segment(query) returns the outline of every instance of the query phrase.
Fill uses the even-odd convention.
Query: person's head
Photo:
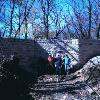
[[[50,57],[53,55],[49,54]]]
[[[65,53],[65,57],[68,57],[67,53],[66,55]]]
[[[60,57],[59,53],[57,56]]]
[[[56,53],[56,57],[59,57],[60,54],[58,53]]]

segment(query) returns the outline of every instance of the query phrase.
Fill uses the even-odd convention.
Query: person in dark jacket
[[[62,60],[60,55],[58,55],[55,60],[55,64],[56,72],[57,75],[61,75],[61,70]]]

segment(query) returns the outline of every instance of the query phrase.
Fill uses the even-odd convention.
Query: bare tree
[[[91,38],[91,30],[92,18],[92,4],[90,0],[88,0],[88,15],[89,19],[88,32],[88,38]]]
[[[25,39],[27,39],[28,30],[28,26],[27,13],[27,4],[26,2],[25,9],[24,15],[25,17]]]
[[[21,22],[21,7],[19,3],[18,8],[18,30],[15,34],[15,39],[17,35],[20,34],[21,28],[20,26]]]
[[[38,0],[38,4],[40,4],[36,7],[41,11],[39,12],[38,11],[36,16],[34,12],[31,11],[35,9],[35,2],[36,0],[4,0],[0,1],[0,13],[6,17],[4,18],[2,18],[1,16],[0,21],[1,19],[4,26],[0,31],[3,32],[2,37],[6,36],[6,35],[10,37],[14,37],[16,38],[17,36],[22,37],[22,33],[25,39],[29,37],[30,36],[28,35],[33,36],[29,34],[37,33],[35,31],[35,29],[33,33],[31,33],[31,30],[33,30],[35,26],[36,27],[42,31],[37,32],[41,34],[43,33],[48,40],[50,34],[58,34],[59,30],[63,29],[63,31],[66,27],[66,36],[69,35],[76,38],[82,38],[82,39],[87,38],[89,38],[87,39],[96,37],[98,40],[100,36],[100,1],[98,0],[80,0],[80,2],[73,0],[68,1],[64,0],[67,2],[67,4],[65,4],[66,7],[68,3],[69,10],[67,7],[65,12],[63,9],[56,0]],[[37,18],[36,17],[39,13],[41,15]],[[40,22],[35,21],[38,19]],[[23,29],[25,29],[24,33],[23,30]],[[32,25],[31,27],[29,26]],[[30,27],[31,29],[28,28]]]
[[[40,0],[41,7],[43,12],[43,17],[45,30],[45,36],[48,40],[49,37],[48,35],[49,33],[49,17],[52,6],[51,6],[53,2],[53,0]]]
[[[16,30],[16,33],[15,33],[15,39],[17,35],[20,35],[21,31],[23,25],[25,25],[24,29],[25,29],[24,32],[25,32],[25,39],[27,39],[28,38],[28,19],[29,19],[29,17],[32,17],[28,15],[30,14],[31,10],[33,8],[33,5],[35,0],[29,1],[28,0],[26,2],[23,1],[23,3],[22,3],[22,1],[19,2],[18,4],[19,14],[18,14],[18,29]],[[30,3],[30,5],[28,3]],[[30,3],[31,2],[31,3]],[[23,4],[23,5],[22,4]],[[23,7],[22,7],[23,6]],[[33,14],[32,15],[33,15]]]
[[[10,32],[9,37],[11,38],[13,27],[13,16],[15,5],[15,0],[12,1],[10,0],[11,13],[10,18]]]
[[[5,6],[5,2],[7,1],[3,0],[5,1],[0,1],[0,15],[2,15],[0,19],[0,22],[3,23],[5,22],[6,19],[5,16],[6,18],[5,9],[6,11]],[[0,36],[3,37],[4,37],[6,29],[5,24],[4,25],[4,27],[0,29]]]
[[[100,37],[100,22],[99,25],[97,29],[97,35],[96,36],[98,40]]]
[[[55,29],[55,36],[57,37],[59,35],[59,31],[61,28],[61,20],[62,22],[61,18],[62,20],[62,15],[61,14],[62,10],[61,9],[58,13],[56,6],[55,5],[55,9],[53,9],[51,14],[50,15],[51,21],[52,19],[51,25],[54,24],[55,26],[54,25]]]
[[[76,33],[75,34],[79,35],[79,39],[81,36],[82,40],[84,38],[89,38],[87,39],[92,38],[99,37],[99,25],[100,21],[99,17],[100,15],[99,11],[100,9],[97,9],[99,8],[98,4],[99,4],[98,0],[82,0],[79,2],[74,0],[70,0],[72,1],[67,4],[74,10],[71,11],[75,14],[70,14],[70,11],[68,11],[69,15],[67,16],[69,16],[69,20],[64,23],[66,23],[66,26],[68,29],[67,25],[68,26],[67,24],[70,23],[71,26]],[[68,22],[69,21],[70,19],[70,22]],[[97,7],[98,5],[98,8]]]
[[[93,13],[93,16],[95,16],[93,20],[94,20],[96,30],[95,28],[95,30],[96,36],[98,40],[100,37],[100,1],[98,0],[94,0],[95,4],[95,9]]]

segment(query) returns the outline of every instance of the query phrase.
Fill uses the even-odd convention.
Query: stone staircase
[[[64,91],[65,90],[69,91],[70,89],[70,91],[74,89],[78,89],[78,86],[74,85],[74,83],[75,85],[78,77],[73,75],[60,75],[62,76],[54,75],[42,75],[44,76],[40,76],[37,81],[38,82],[31,86],[32,93],[33,92],[43,92],[41,93],[45,92],[49,91],[47,92],[52,92],[57,91],[55,92],[59,91]]]
[[[31,90],[30,94],[34,99],[35,100],[100,100],[100,97],[97,95],[93,97],[91,94],[92,93],[95,91],[88,85],[78,77],[73,74],[71,75],[72,74],[64,76],[62,75],[63,76],[53,75],[44,75],[39,77],[36,83],[31,86]]]

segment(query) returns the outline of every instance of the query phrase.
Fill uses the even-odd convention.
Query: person
[[[60,55],[57,55],[55,62],[56,73],[57,75],[61,75],[61,70],[62,60]]]
[[[70,66],[71,61],[67,54],[66,53],[63,59],[64,67],[64,69],[66,74],[68,74],[68,73]]]
[[[14,55],[12,55],[14,54],[10,55],[10,60],[13,61]]]
[[[51,67],[52,65],[53,58],[51,54],[49,54],[48,58],[48,62]]]
[[[48,59],[48,70],[50,74],[52,73],[53,65],[53,59],[54,59],[51,54],[49,54]]]

